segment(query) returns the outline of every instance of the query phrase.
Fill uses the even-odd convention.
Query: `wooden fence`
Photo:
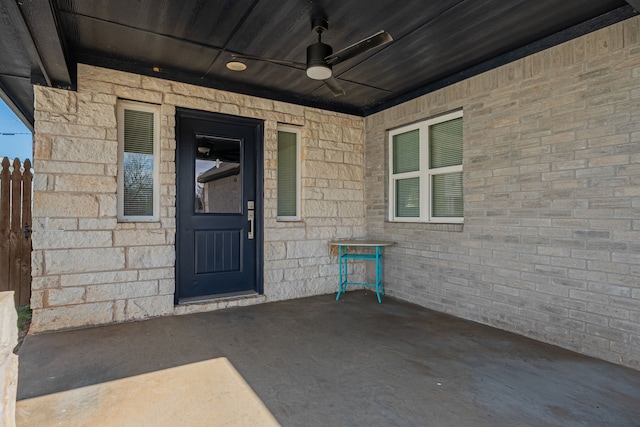
[[[0,291],[15,290],[15,299],[16,305],[29,305],[31,286],[31,238],[32,216],[32,180],[31,163],[29,159],[25,160],[23,165],[16,157],[12,167],[9,159],[4,157],[0,174]]]

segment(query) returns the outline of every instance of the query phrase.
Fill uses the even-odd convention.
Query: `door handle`
[[[250,228],[248,234],[248,239],[250,240],[254,239],[254,227],[255,217],[254,210],[248,210],[248,219],[250,226]]]

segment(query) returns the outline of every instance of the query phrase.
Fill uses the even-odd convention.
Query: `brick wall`
[[[79,65],[77,92],[35,87],[34,205],[32,322],[31,330],[35,332],[117,322],[175,313],[183,313],[333,292],[337,290],[337,268],[335,256],[330,257],[327,243],[329,239],[356,237],[364,235],[364,119],[356,117],[84,65]],[[174,307],[175,271],[175,149],[175,107],[183,107],[265,120],[264,210],[264,297]],[[161,105],[160,221],[153,223],[118,223],[116,217],[117,134],[116,121],[116,103],[119,98]],[[276,222],[276,163],[278,122],[300,126],[302,138],[302,222]]]
[[[397,241],[397,245],[386,252],[384,279],[390,294],[430,308],[514,332],[628,366],[640,367],[640,18],[633,18],[453,85],[366,118],[366,186],[367,226],[370,236]],[[464,110],[464,167],[465,225],[400,224],[388,222],[388,149],[386,130],[460,108]]]

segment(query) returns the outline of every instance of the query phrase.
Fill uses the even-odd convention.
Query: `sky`
[[[28,158],[32,160],[32,135],[29,129],[24,125],[4,102],[0,98],[0,158],[7,156],[12,160],[17,157],[23,161]]]

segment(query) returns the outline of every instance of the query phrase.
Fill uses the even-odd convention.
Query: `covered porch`
[[[341,425],[520,426],[564,426],[595,425],[636,426],[640,415],[640,372],[539,342],[521,336],[419,307],[390,297],[378,304],[373,292],[356,291],[345,294],[338,303],[329,295],[188,315],[157,318],[146,321],[40,335],[29,335],[21,348],[17,416],[17,426],[76,425],[230,425],[337,426]]]

